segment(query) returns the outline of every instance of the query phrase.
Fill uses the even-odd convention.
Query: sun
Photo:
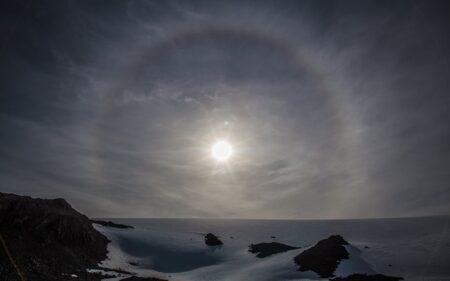
[[[211,152],[212,156],[216,161],[221,162],[227,161],[232,155],[233,151],[232,147],[227,141],[223,140],[219,140],[214,143],[211,148]]]

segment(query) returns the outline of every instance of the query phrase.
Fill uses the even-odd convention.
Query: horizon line
[[[300,220],[311,221],[317,220],[324,221],[352,220],[384,220],[393,219],[391,220],[400,219],[411,219],[434,218],[438,218],[445,217],[450,218],[450,215],[441,214],[443,215],[427,215],[415,216],[393,217],[378,217],[356,218],[234,218],[212,217],[88,217],[91,219],[98,219],[102,220],[109,219],[139,219],[172,220],[255,220],[276,221],[280,220],[287,221],[296,221]]]

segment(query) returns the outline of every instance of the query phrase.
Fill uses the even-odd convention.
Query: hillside
[[[10,194],[0,193],[0,232],[3,242],[0,248],[0,280],[14,281],[19,280],[47,281],[58,280],[72,280],[73,273],[85,280],[100,280],[100,276],[86,272],[86,268],[94,268],[101,260],[106,259],[108,239],[93,228],[89,219],[75,210],[63,199],[34,199],[30,197]]]

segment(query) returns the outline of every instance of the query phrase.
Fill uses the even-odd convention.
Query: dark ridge
[[[352,274],[352,275],[345,277],[340,277],[329,279],[332,281],[396,281],[403,280],[403,278],[399,277],[385,276],[387,275],[377,274],[373,275],[361,274]]]
[[[135,227],[131,226],[122,224],[115,223],[111,221],[95,220],[91,220],[93,219],[89,220],[93,223],[101,225],[106,227],[110,227],[124,229],[132,229]]]
[[[294,258],[295,263],[298,265],[301,272],[310,270],[315,272],[322,278],[332,277],[340,261],[349,258],[349,254],[344,246],[350,244],[339,235],[333,235],[326,239],[320,240],[317,244],[301,253]]]
[[[223,242],[215,235],[211,233],[209,233],[205,235],[205,244],[209,246],[214,246],[223,245]]]
[[[14,262],[25,280],[42,281],[57,281],[74,280],[69,274],[77,274],[81,280],[100,280],[101,276],[85,272],[87,268],[95,268],[98,263],[106,258],[108,239],[93,228],[89,219],[75,210],[63,199],[34,199],[30,197],[11,194],[0,193],[0,233],[3,238],[5,246],[0,245],[0,264],[7,270],[0,272],[2,279],[11,281],[20,280],[16,270],[11,266]],[[7,250],[11,254],[12,260],[6,255]]]
[[[257,253],[256,257],[261,258],[267,257],[278,253],[285,252],[291,250],[301,248],[299,247],[295,247],[276,242],[272,242],[268,243],[265,243],[251,244],[248,251],[252,253]]]

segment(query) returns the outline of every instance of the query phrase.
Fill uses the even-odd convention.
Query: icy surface
[[[335,276],[345,276],[355,273],[379,273],[403,277],[407,280],[450,280],[450,254],[449,217],[428,217],[426,218],[354,220],[232,220],[198,219],[112,219],[113,222],[133,225],[136,229],[118,229],[93,225],[113,242],[108,245],[108,258],[101,265],[108,268],[122,269],[143,276],[150,276],[178,280],[236,280],[254,281],[273,280],[320,280],[314,272],[299,272],[293,260],[295,256],[318,241],[334,234],[341,234],[351,245],[345,247],[350,254],[350,260],[342,260],[335,272]],[[260,259],[248,252],[248,245],[255,243],[275,241],[302,248]],[[214,233],[225,243],[221,246],[209,247],[204,243],[204,234],[209,232]]]

